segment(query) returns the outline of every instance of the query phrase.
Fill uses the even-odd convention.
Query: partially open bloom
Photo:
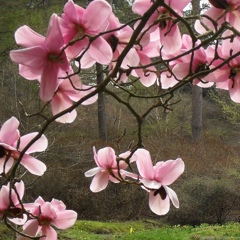
[[[18,50],[14,50],[10,52],[10,56],[13,62],[20,64],[19,69],[19,73],[24,77],[30,80],[37,79],[40,83],[40,96],[43,101],[47,101],[51,100],[60,82],[58,78],[58,75],[60,71],[68,72],[69,68],[69,63],[67,59],[66,55],[62,48],[64,44],[58,21],[58,16],[55,14],[53,14],[50,20],[49,24],[46,38],[38,34],[26,26],[23,26],[18,29],[15,34],[16,43],[26,48]]]
[[[149,192],[149,207],[155,214],[162,215],[166,214],[170,208],[170,200],[177,209],[179,206],[179,201],[176,194],[172,189],[167,186],[171,184],[183,173],[184,169],[184,162],[179,157],[175,160],[169,160],[165,162],[157,162],[155,166],[153,166],[150,154],[147,150],[143,149],[139,149],[134,153],[133,158],[136,162],[137,166],[140,176],[140,181],[143,185],[143,188]]]
[[[23,213],[22,205],[21,205],[20,201],[22,200],[24,193],[25,188],[24,185],[23,181],[19,181],[21,182],[16,182],[11,188],[9,182],[7,185],[3,185],[0,190],[0,217],[3,217],[6,213],[6,215],[10,221],[18,225],[21,225],[25,223],[27,219],[27,215]]]
[[[124,178],[130,174],[126,171],[125,170],[128,166],[128,164],[123,160],[119,160],[121,161],[117,162],[117,157],[115,154],[115,150],[110,147],[103,148],[101,149],[97,152],[96,151],[95,146],[93,150],[94,152],[94,158],[97,165],[97,167],[91,169],[84,173],[86,177],[90,177],[94,176],[94,177],[90,186],[91,191],[96,192],[98,192],[104,190],[107,186],[109,181],[116,183],[120,182],[120,178]],[[127,158],[130,154],[130,152],[126,152],[119,155],[119,158]],[[120,177],[119,175],[119,171],[121,175]]]
[[[8,172],[11,168],[13,166],[14,160],[18,160],[20,153],[25,147],[38,133],[36,132],[30,133],[25,135],[21,137],[18,129],[19,125],[19,121],[14,117],[12,117],[3,124],[0,130],[0,174],[4,174]],[[42,162],[30,155],[31,153],[36,152],[40,152],[44,151],[47,147],[48,143],[47,138],[43,135],[29,147],[21,159],[20,164],[26,168],[29,172],[35,175],[42,175],[46,170],[46,165]]]
[[[47,240],[57,240],[57,233],[51,225],[59,229],[65,229],[69,228],[74,225],[74,224],[77,219],[77,213],[72,210],[66,210],[66,205],[61,201],[54,199],[50,202],[46,202],[40,197],[32,204],[24,204],[25,209],[29,211],[32,215],[36,217],[36,219],[31,219],[23,225],[23,233],[34,237],[39,236],[45,236],[40,239]],[[19,235],[16,240],[27,240],[28,238]]]
[[[77,5],[71,0],[70,0],[65,4],[62,16],[59,20],[61,29],[63,35],[64,43],[69,44],[72,40],[73,44],[68,46],[66,50],[67,55],[69,59],[73,59],[77,56],[85,49],[88,47],[87,53],[97,62],[103,64],[107,64],[111,61],[112,57],[112,52],[109,44],[105,41],[103,37],[99,36],[89,45],[90,41],[87,35],[92,36],[96,36],[101,32],[105,31],[108,24],[108,19],[112,11],[111,7],[106,1],[102,0],[96,0],[91,2],[85,9]]]

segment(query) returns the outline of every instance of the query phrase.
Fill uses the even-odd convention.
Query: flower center
[[[226,0],[209,0],[210,3],[215,7],[219,9],[224,9],[228,10],[230,7],[231,9],[231,7]]]
[[[2,146],[0,146],[0,158],[2,158],[6,155],[6,151],[4,147]]]
[[[119,40],[116,36],[112,35],[111,35],[109,39],[109,42],[113,52],[114,53],[116,49],[119,42]]]
[[[195,71],[195,74],[203,71],[210,70],[209,66],[205,63],[201,63],[203,64],[198,65]],[[208,75],[208,72],[207,74],[201,74],[201,77],[206,77],[204,76]]]
[[[154,196],[157,196],[155,195],[159,194],[162,200],[166,200],[165,199],[167,195],[166,191],[162,185],[159,189],[154,192]]]

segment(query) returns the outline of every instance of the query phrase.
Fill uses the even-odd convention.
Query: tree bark
[[[192,121],[191,125],[192,131],[192,137],[193,141],[199,142],[201,140],[202,136],[202,109],[203,103],[202,88],[195,85],[196,86],[192,86]],[[200,14],[201,9],[200,6],[200,1],[198,0],[193,0],[192,3],[192,11],[193,15]]]
[[[105,101],[105,97],[103,92],[99,92],[101,93],[98,93],[98,120],[99,138],[102,140],[106,141],[107,139],[107,131],[106,118]],[[101,64],[97,63],[96,62],[97,80],[97,84],[101,84],[101,83],[103,80],[103,67]]]

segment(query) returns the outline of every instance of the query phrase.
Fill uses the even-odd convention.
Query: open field
[[[218,240],[235,240],[240,239],[240,223],[230,223],[223,225],[214,225],[202,224],[199,226],[194,227],[192,226],[167,226],[155,221],[141,221],[119,222],[108,222],[86,221],[79,220],[73,227],[66,231],[59,232],[59,240],[77,240],[84,239],[88,240],[92,239],[101,240],[111,240],[115,239],[122,240],[137,240],[141,239],[148,240]],[[0,232],[0,240],[11,240],[15,239],[13,234],[7,229],[1,225]]]

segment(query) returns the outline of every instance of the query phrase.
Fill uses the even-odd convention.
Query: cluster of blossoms
[[[27,26],[20,27],[15,33],[15,41],[23,48],[9,52],[13,62],[19,64],[19,74],[27,80],[36,80],[40,87],[40,99],[50,105],[53,115],[52,119],[62,123],[72,123],[77,117],[76,106],[91,104],[97,100],[97,94],[111,82],[118,86],[123,85],[128,81],[139,80],[143,86],[149,87],[155,84],[162,90],[179,87],[188,82],[203,87],[210,87],[214,85],[218,88],[228,90],[233,101],[240,103],[240,63],[239,52],[240,36],[239,31],[240,1],[232,0],[211,0],[211,8],[204,13],[203,17],[195,22],[195,30],[201,35],[197,38],[192,29],[189,33],[182,35],[178,24],[183,20],[182,11],[192,0],[135,0],[132,7],[132,11],[139,16],[133,27],[120,23],[119,19],[113,13],[111,5],[106,0],[93,0],[86,9],[75,4],[72,0],[68,0],[64,7],[61,16],[53,14],[50,19],[46,36],[42,36]],[[46,137],[41,133],[35,132],[20,136],[18,120],[13,116],[3,124],[0,131],[0,175],[8,181],[0,190],[0,216],[10,222],[22,226],[23,230],[16,239],[21,240],[39,236],[43,239],[50,240],[57,240],[57,234],[53,227],[64,229],[71,227],[77,219],[77,213],[71,210],[66,210],[66,206],[60,201],[54,199],[50,202],[46,202],[40,197],[33,203],[23,204],[22,200],[25,190],[24,183],[20,180],[16,180],[16,169],[21,165],[32,174],[42,176],[46,170],[45,164],[29,154],[45,151],[48,145]],[[94,147],[94,157],[97,167],[85,172],[85,177],[94,177],[90,186],[91,191],[96,192],[104,190],[107,186],[109,181],[116,183],[122,182],[132,184],[137,184],[149,193],[149,208],[158,215],[166,214],[169,210],[171,201],[178,209],[179,203],[176,193],[169,187],[184,171],[184,164],[181,158],[153,164],[149,152],[142,148],[126,152],[117,156],[112,148],[106,147],[97,151]],[[84,84],[77,73],[92,66],[96,63],[105,65],[109,74],[103,83],[95,86]],[[130,164],[136,164],[138,174],[127,171]],[[210,37],[204,40],[205,35]],[[158,69],[157,64],[162,65]],[[77,72],[73,70],[78,68]]]

